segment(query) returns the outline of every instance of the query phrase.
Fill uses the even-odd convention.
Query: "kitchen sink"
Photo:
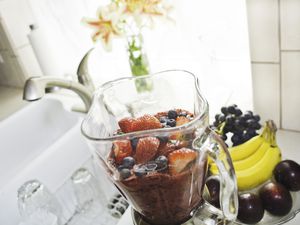
[[[16,225],[20,220],[17,204],[17,190],[23,183],[29,180],[36,179],[40,180],[53,194],[69,179],[72,173],[87,161],[92,158],[86,142],[81,134],[80,129],[83,114],[73,112],[65,108],[60,100],[45,97],[39,101],[33,102],[27,105],[23,108],[6,119],[0,122],[0,140],[1,146],[0,150],[1,154],[0,161],[0,206],[1,210],[0,217],[0,224],[11,225]]]

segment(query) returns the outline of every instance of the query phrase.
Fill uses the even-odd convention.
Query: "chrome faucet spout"
[[[41,99],[45,94],[45,92],[46,88],[57,87],[68,89],[73,91],[78,94],[84,103],[86,108],[86,112],[88,111],[91,105],[92,101],[92,92],[89,90],[84,86],[76,82],[59,78],[47,76],[48,77],[32,77],[27,80],[24,86],[23,95],[23,99],[27,101],[33,101]]]
[[[80,83],[86,87],[91,91],[93,92],[95,89],[95,87],[93,83],[92,79],[89,74],[88,67],[88,60],[91,53],[93,52],[94,48],[91,48],[84,56],[81,61],[77,69],[77,75],[79,83]]]

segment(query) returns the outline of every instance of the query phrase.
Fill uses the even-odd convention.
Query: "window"
[[[225,104],[227,100],[238,103],[241,107],[252,107],[252,93],[248,33],[245,1],[230,0],[226,1],[218,0],[209,1],[205,0],[175,0],[171,1],[174,6],[173,16],[175,23],[161,22],[155,24],[155,28],[151,30],[145,30],[144,38],[150,66],[153,72],[168,69],[186,69],[198,75],[200,79],[200,86],[210,102],[218,102],[218,104],[211,104],[212,108]],[[84,54],[93,46],[90,36],[91,30],[81,25],[80,21],[83,16],[94,17],[98,6],[109,2],[102,0],[28,0],[31,6],[32,11],[39,26],[47,27],[47,31],[57,46],[57,54],[61,61],[64,74],[75,74],[79,63]],[[100,45],[90,59],[90,72],[97,86],[109,80],[130,74],[125,41],[114,39],[112,52],[105,52]]]

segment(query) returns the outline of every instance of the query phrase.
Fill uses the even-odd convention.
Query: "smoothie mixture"
[[[119,177],[115,181],[116,184],[133,206],[143,217],[147,221],[152,224],[161,225],[171,225],[180,224],[190,218],[192,214],[202,203],[202,193],[207,167],[206,157],[201,157],[200,153],[192,148],[192,142],[195,137],[195,128],[187,128],[171,133],[167,132],[162,135],[150,136],[114,141],[110,154],[107,160],[113,169],[118,170]],[[193,114],[185,110],[179,109],[156,113],[155,115],[147,115],[137,118],[124,118],[119,121],[119,129],[116,134],[128,133],[138,131],[181,126],[190,122],[193,118]]]

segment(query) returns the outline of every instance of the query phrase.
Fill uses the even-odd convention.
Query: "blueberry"
[[[236,108],[235,111],[234,115],[235,114],[237,116],[241,116],[242,115],[242,111],[240,109]]]
[[[123,170],[124,169],[128,169],[123,165],[118,166],[117,168],[119,172]]]
[[[213,126],[218,127],[219,126],[219,122],[218,121],[214,121],[213,124]]]
[[[167,125],[172,126],[170,127],[175,127],[176,125],[176,120],[174,119],[168,119],[167,121]]]
[[[236,144],[241,142],[241,137],[238,135],[234,134],[231,138],[231,141],[234,143],[232,144]]]
[[[245,133],[242,138],[243,142],[245,142],[252,138],[252,137],[249,133]]]
[[[230,115],[227,115],[226,118],[226,123],[230,125],[232,125],[234,122],[234,116]]]
[[[160,156],[159,157],[155,159],[155,163],[157,164],[157,169],[165,169],[167,167],[168,161],[167,157],[162,155]]]
[[[227,106],[229,107],[227,108],[229,113],[234,114],[235,114],[235,106],[233,105],[229,105],[231,106]]]
[[[174,119],[174,121],[177,117],[177,112],[174,110],[169,110],[168,113],[168,118],[170,119]]]
[[[122,168],[124,169],[120,170],[120,175],[122,179],[126,179],[131,176],[131,173],[129,169],[125,168]]]
[[[136,147],[138,143],[139,139],[140,138],[134,138],[132,139],[131,140],[131,146],[134,151],[136,150]]]
[[[221,114],[216,114],[215,117],[215,121],[219,121],[219,116],[220,118]]]
[[[249,128],[254,128],[255,127],[255,123],[256,124],[258,123],[253,119],[248,119],[246,122]]]
[[[159,121],[160,119],[160,123],[164,123],[163,124],[167,123],[167,118],[165,117],[160,117]]]
[[[259,120],[260,122],[260,116],[259,115],[255,115],[254,114],[253,119],[258,122]]]
[[[122,165],[127,168],[129,168],[129,169],[133,167],[135,163],[135,161],[133,157],[127,156],[129,157],[125,157],[122,161]]]
[[[137,167],[139,168],[135,168],[134,171],[135,175],[138,177],[140,177],[147,174],[147,172],[144,167]]]
[[[169,139],[169,137],[167,136],[155,136],[159,139],[160,143],[167,143]]]
[[[262,127],[261,126],[260,124],[256,122],[256,123],[253,124],[253,128],[256,130],[258,130]]]
[[[247,113],[246,113],[241,117],[243,117],[245,121],[246,121],[252,118],[252,115]]]
[[[256,136],[256,132],[255,129],[250,128],[248,129],[247,129],[246,133],[253,137],[254,136]]]
[[[244,128],[243,127],[243,124],[241,120],[240,119],[236,119],[234,122],[234,124],[235,128],[240,129]]]
[[[221,111],[224,115],[227,115],[228,114],[228,110],[227,107],[223,107],[222,106]]]
[[[244,113],[247,114],[251,115],[251,118],[253,116],[253,112],[249,110]]]
[[[220,115],[219,118],[219,122],[221,122],[221,123],[225,121],[225,116],[224,115]]]

